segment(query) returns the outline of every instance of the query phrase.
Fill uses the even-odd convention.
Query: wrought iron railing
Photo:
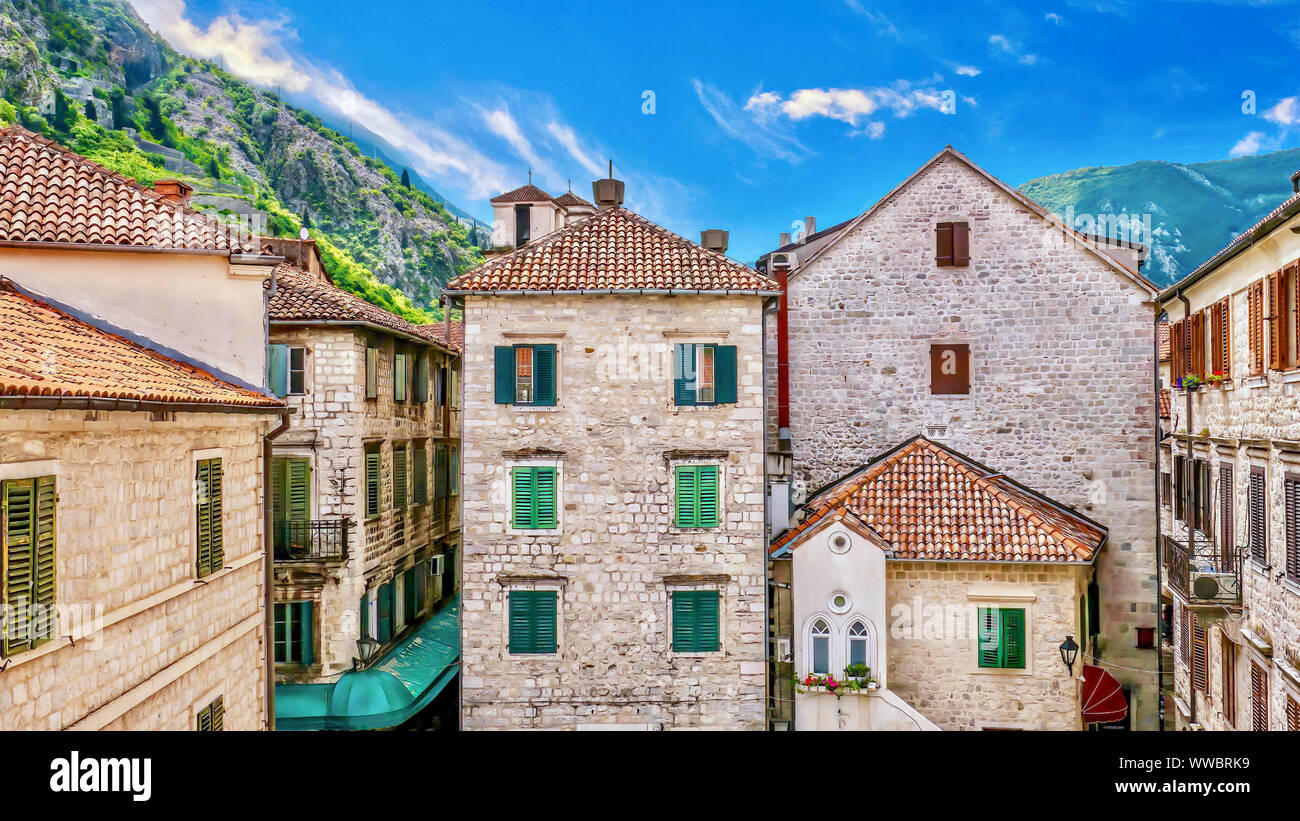
[[[307,521],[283,521],[274,523],[274,548],[276,561],[343,561],[347,556],[349,520],[345,518]]]
[[[1225,548],[1202,536],[1193,533],[1190,542],[1165,535],[1162,550],[1162,560],[1169,586],[1190,605],[1199,606],[1217,605],[1231,607],[1241,606],[1241,578],[1243,549],[1230,546]]]

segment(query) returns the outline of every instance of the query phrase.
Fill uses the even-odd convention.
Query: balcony
[[[1169,586],[1191,607],[1216,607],[1238,608],[1241,603],[1241,577],[1243,549],[1218,546],[1205,537],[1192,532],[1190,547],[1188,541],[1165,536],[1162,548],[1162,561]]]
[[[274,552],[276,561],[319,562],[344,561],[347,555],[349,519],[337,519],[302,521],[283,521],[274,523]]]

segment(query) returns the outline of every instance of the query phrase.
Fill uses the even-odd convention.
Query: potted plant
[[[1207,375],[1206,382],[1212,387],[1220,387],[1229,380],[1223,373],[1221,370]]]
[[[855,681],[861,684],[865,684],[870,679],[870,668],[866,665],[862,663],[851,664],[844,668],[844,674],[847,679],[851,681]]]
[[[1187,374],[1179,379],[1177,386],[1180,389],[1194,391],[1198,389],[1204,382],[1197,374]]]

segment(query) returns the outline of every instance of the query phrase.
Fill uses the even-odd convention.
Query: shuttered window
[[[679,406],[730,404],[737,402],[737,350],[735,346],[724,346],[684,343],[674,345],[673,362],[673,381],[674,403]]]
[[[1187,343],[1187,321],[1180,320],[1170,324],[1170,340],[1171,374],[1176,386],[1182,386],[1180,381],[1187,373],[1188,358]]]
[[[555,467],[514,467],[512,471],[512,527],[521,530],[544,530],[558,528],[557,511],[557,471]]]
[[[1208,693],[1208,652],[1207,631],[1193,613],[1189,613],[1192,635],[1192,682],[1195,689],[1203,693]]]
[[[428,502],[428,446],[425,440],[414,441],[412,454],[413,480],[413,504],[420,505]]]
[[[453,485],[455,481],[452,471],[449,455],[454,454],[454,450],[445,445],[436,445],[435,450],[435,498],[444,499],[453,494]]]
[[[57,503],[56,480],[55,476],[0,481],[0,492],[3,515],[0,534],[3,538],[0,553],[3,571],[1,592],[0,625],[3,629],[3,655],[7,657],[33,648],[52,638],[56,631],[56,581]]]
[[[713,528],[719,526],[719,468],[715,465],[698,465],[694,466],[676,466],[675,471],[675,522],[677,528]]]
[[[406,508],[408,501],[408,451],[406,443],[395,444],[393,446],[393,466],[392,481],[393,507],[398,510]]]
[[[282,398],[288,394],[287,373],[288,347],[283,344],[268,344],[267,349],[267,384],[272,393],[276,396]]]
[[[1205,533],[1210,532],[1210,475],[1208,462],[1203,459],[1195,459],[1193,463],[1192,490],[1192,527],[1198,531]]]
[[[1268,707],[1268,672],[1256,662],[1251,661],[1251,730],[1259,732],[1269,731]]]
[[[557,365],[557,347],[553,344],[502,346],[495,348],[495,400],[497,404],[552,406],[556,405]]]
[[[935,229],[936,239],[936,265],[941,267],[969,265],[969,224],[965,222],[945,222],[937,224]]]
[[[224,696],[218,696],[214,701],[200,710],[196,718],[196,730],[204,732],[224,730]]]
[[[197,460],[195,486],[197,533],[197,573],[200,578],[221,570],[224,565],[222,459]]]
[[[1286,275],[1282,270],[1268,276],[1267,281],[1268,303],[1268,314],[1269,368],[1273,370],[1283,370],[1288,366],[1290,343],[1290,316],[1287,306]]]
[[[378,376],[379,348],[375,346],[366,347],[365,365],[366,399],[378,399]]]
[[[1174,466],[1173,480],[1174,502],[1174,515],[1176,520],[1182,522],[1186,521],[1185,509],[1186,505],[1186,496],[1185,491],[1186,483],[1186,461],[1184,456],[1176,455],[1173,460]]]
[[[309,666],[314,663],[314,606],[312,601],[292,601],[290,602],[275,602],[274,607],[274,650],[276,663]]]
[[[1288,694],[1286,698],[1286,727],[1287,731],[1296,732],[1300,732],[1300,702],[1294,697]]]
[[[1204,378],[1206,367],[1206,345],[1205,332],[1206,328],[1205,315],[1204,311],[1199,311],[1191,316],[1188,329],[1189,341],[1189,361],[1186,367],[1186,372]]]
[[[1219,480],[1219,532],[1221,567],[1225,572],[1233,569],[1236,550],[1235,546],[1234,499],[1235,490],[1233,466],[1229,463],[1220,463]]]
[[[1265,370],[1265,342],[1267,324],[1265,306],[1265,284],[1263,280],[1258,280],[1249,286],[1247,293],[1248,305],[1248,331],[1250,372],[1252,376],[1262,375]]]
[[[272,461],[272,499],[273,521],[279,523],[290,521],[308,521],[311,517],[311,459],[306,457],[275,457]]]
[[[448,468],[448,483],[450,496],[457,496],[459,493],[459,451],[457,447],[452,447],[447,450]]]
[[[558,651],[557,636],[557,613],[558,593],[552,590],[511,590],[508,594],[509,650],[510,654],[554,654]]]
[[[393,358],[393,399],[397,402],[404,402],[408,401],[407,383],[409,363],[408,354],[395,352]]]
[[[1231,333],[1230,298],[1226,297],[1210,308],[1211,324],[1211,373],[1218,374],[1226,378],[1231,378]]]
[[[1235,728],[1237,718],[1236,713],[1236,647],[1224,636],[1221,640],[1221,681],[1222,692],[1221,707],[1225,721],[1231,726]]]
[[[1284,486],[1285,529],[1285,569],[1286,577],[1295,583],[1300,583],[1300,475],[1290,473],[1285,477]]]
[[[1252,467],[1250,472],[1248,496],[1249,534],[1250,551],[1252,559],[1263,564],[1267,564],[1266,485],[1264,467]]]
[[[672,650],[676,653],[700,653],[715,652],[720,649],[719,601],[719,590],[680,590],[671,592],[672,614]]]
[[[983,668],[1025,669],[1026,664],[1026,611],[1022,608],[981,607],[978,611],[979,626],[978,647],[978,666]]]
[[[379,516],[381,511],[381,497],[382,457],[379,444],[365,445],[365,513],[368,518]]]
[[[415,366],[415,401],[420,404],[427,403],[430,397],[429,386],[429,365],[428,356],[422,353],[416,355]]]

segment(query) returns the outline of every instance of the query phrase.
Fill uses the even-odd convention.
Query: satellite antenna
[[[309,239],[309,231],[305,226],[300,228],[299,236],[300,240],[305,241]]]

